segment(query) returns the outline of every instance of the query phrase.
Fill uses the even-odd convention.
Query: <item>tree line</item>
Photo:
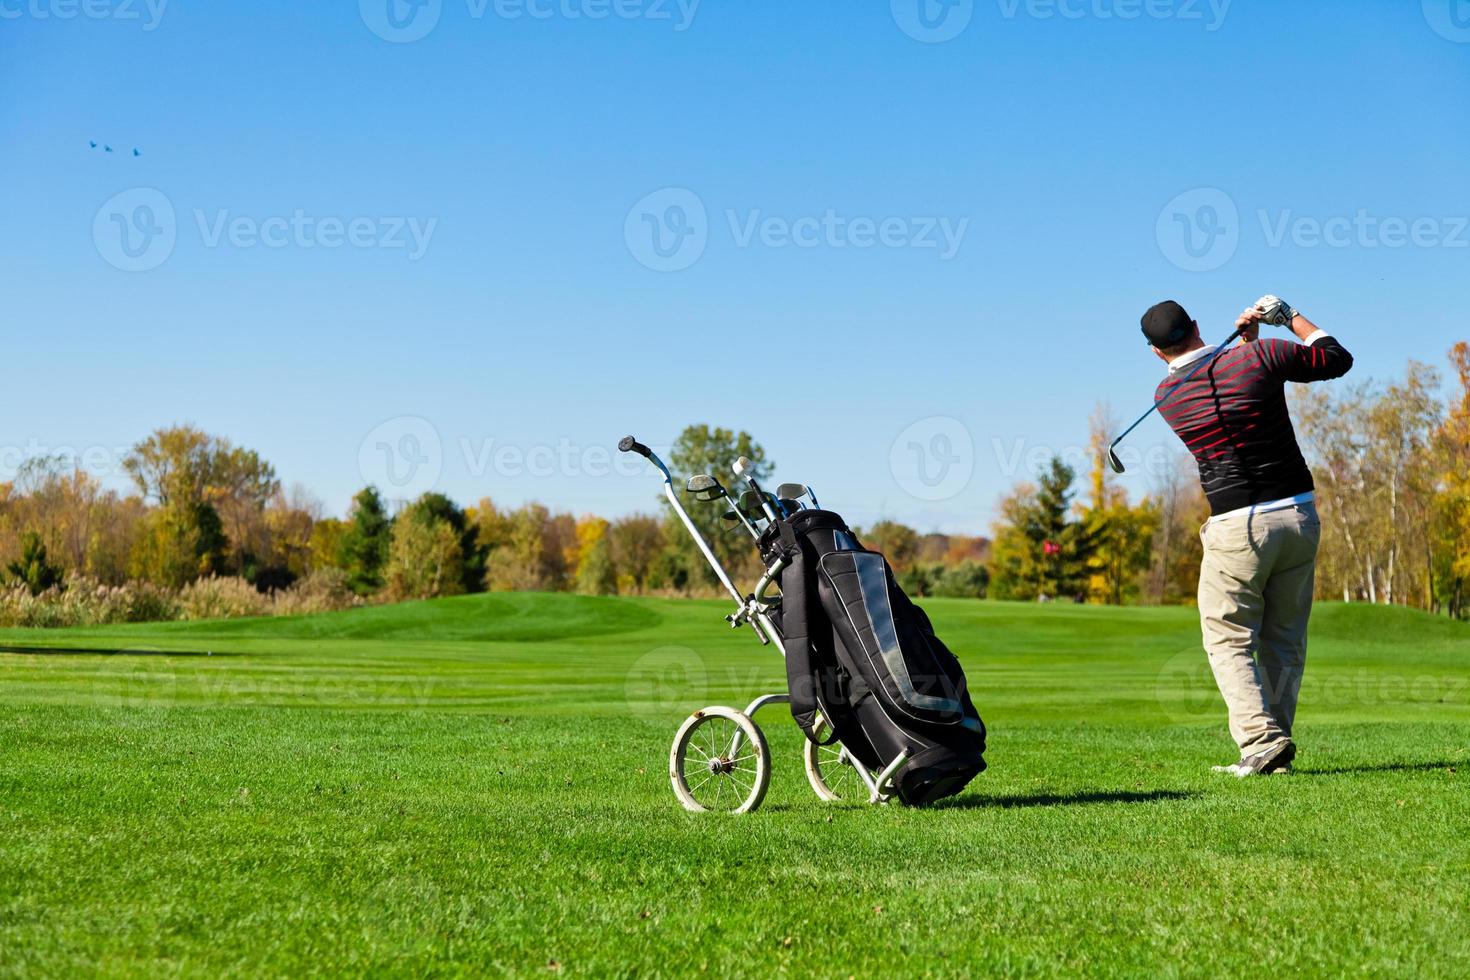
[[[136,492],[119,493],[63,459],[33,458],[0,491],[0,622],[56,622],[315,610],[495,590],[575,591],[590,594],[715,595],[719,585],[669,508],[612,519],[553,511],[537,502],[507,509],[486,498],[467,508],[434,491],[394,510],[371,485],[355,494],[346,518],[331,518],[304,488],[284,488],[273,467],[256,453],[189,425],[158,429],[134,446],[121,463]],[[1325,531],[1317,573],[1320,597],[1413,605],[1463,618],[1470,609],[1470,345],[1461,342],[1449,353],[1459,391],[1445,402],[1435,370],[1411,361],[1402,380],[1298,389],[1292,393],[1298,436],[1314,470]],[[1201,548],[1197,530],[1209,514],[1191,463],[1182,455],[1134,502],[1102,462],[1112,421],[1101,407],[1091,419],[1091,464],[1080,489],[1077,473],[1059,458],[1001,498],[991,536],[926,534],[890,519],[856,530],[866,545],[887,555],[905,589],[914,595],[1153,604],[1192,603]],[[739,455],[752,459],[758,480],[768,478],[775,467],[749,433],[695,424],[684,429],[668,456],[676,474],[725,473]],[[743,531],[729,532],[721,525],[722,504],[688,508],[721,560],[743,578],[759,573],[757,554]]]

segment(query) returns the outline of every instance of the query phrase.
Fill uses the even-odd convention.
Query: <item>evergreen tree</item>
[[[1078,599],[1086,595],[1088,574],[1087,566],[1094,544],[1083,525],[1071,519],[1075,472],[1056,456],[1035,486],[1023,485],[1001,503],[1001,519],[997,522],[989,594],[994,598],[1030,600],[1042,598]]]
[[[347,571],[349,587],[359,595],[368,595],[382,588],[384,583],[383,570],[387,561],[391,539],[391,523],[378,490],[370,485],[354,497],[348,524],[341,538],[340,565]]]
[[[8,570],[14,584],[24,585],[33,597],[61,583],[63,579],[63,569],[49,561],[48,553],[40,535],[34,531],[28,531],[23,538],[20,558],[8,564]]]

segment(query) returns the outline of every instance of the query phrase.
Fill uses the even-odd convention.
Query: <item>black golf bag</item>
[[[793,716],[808,738],[821,744],[839,741],[859,763],[878,773],[905,752],[910,755],[893,775],[892,788],[905,804],[920,806],[959,792],[972,778],[984,770],[985,728],[969,696],[964,674],[955,656],[935,635],[927,615],[901,591],[884,556],[863,548],[838,514],[820,510],[802,510],[769,526],[761,537],[762,554],[768,565],[779,557],[788,561],[781,574],[781,623]],[[818,711],[830,730],[820,730]]]

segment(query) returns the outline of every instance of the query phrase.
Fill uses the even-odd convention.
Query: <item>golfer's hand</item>
[[[1245,310],[1236,322],[1236,328],[1242,330],[1241,343],[1252,343],[1258,339],[1260,324],[1263,318],[1263,312],[1254,306]]]
[[[1254,308],[1261,313],[1261,321],[1269,325],[1284,327],[1290,327],[1298,312],[1288,303],[1276,296],[1267,294],[1260,299],[1254,304]]]

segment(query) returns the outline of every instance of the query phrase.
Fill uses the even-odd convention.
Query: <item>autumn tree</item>
[[[577,521],[575,532],[577,547],[575,570],[576,591],[583,594],[598,595],[613,594],[617,592],[617,574],[612,561],[608,539],[609,521],[591,514]]]
[[[417,501],[402,512],[392,524],[387,563],[384,570],[385,594],[392,601],[459,595],[465,591],[462,534],[432,501],[420,507]]]
[[[1117,485],[1106,462],[1110,435],[1117,427],[1104,406],[1098,405],[1090,420],[1091,469],[1089,476],[1089,496],[1082,515],[1083,535],[1087,542],[1088,593],[1094,601],[1115,605],[1136,598],[1140,590],[1140,577],[1149,566],[1150,548],[1160,517],[1158,509],[1150,500],[1134,507],[1130,502],[1126,491]]]
[[[657,517],[646,515],[634,515],[612,522],[606,536],[610,557],[618,583],[618,591],[640,593],[645,590],[659,556],[664,551],[666,542],[663,525]]]
[[[918,559],[920,538],[915,530],[897,521],[881,520],[869,527],[857,529],[856,533],[865,547],[883,554],[897,574],[905,571]]]

